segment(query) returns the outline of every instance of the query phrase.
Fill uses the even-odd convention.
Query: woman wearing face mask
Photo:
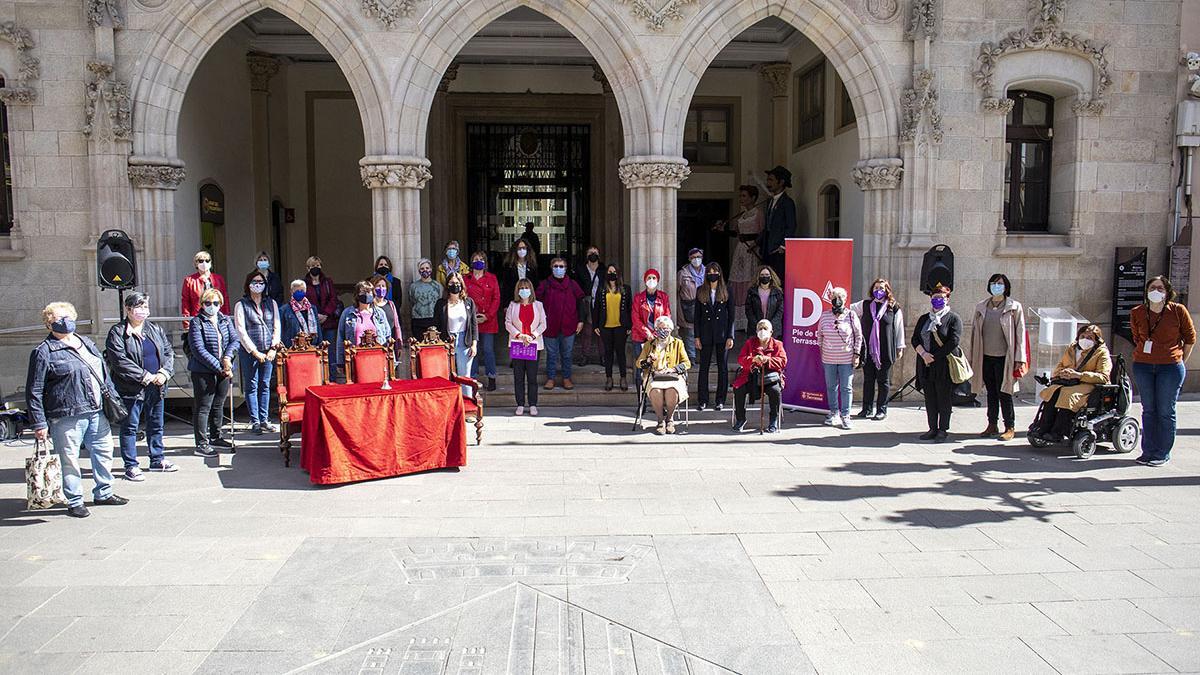
[[[69,303],[55,301],[43,308],[42,317],[49,334],[30,354],[26,383],[26,405],[29,424],[37,440],[51,442],[61,464],[63,493],[67,499],[69,517],[85,518],[90,514],[84,503],[83,488],[79,459],[80,446],[86,445],[90,455],[94,485],[92,502],[96,505],[123,505],[129,501],[114,494],[110,469],[113,451],[111,427],[103,413],[102,394],[105,389],[112,390],[113,384],[99,350],[91,340],[75,333],[77,316],[75,308]]]
[[[846,306],[847,294],[844,288],[833,288],[830,294],[831,309],[823,312],[819,320],[816,336],[819,345],[826,383],[829,412],[824,422],[828,426],[838,426],[848,431],[851,427],[849,413],[852,403],[852,383],[853,371],[858,365],[863,343],[860,319]]]
[[[496,375],[495,338],[499,330],[500,289],[498,281],[494,274],[488,271],[486,254],[482,251],[475,251],[471,257],[471,272],[466,278],[466,288],[468,296],[475,302],[478,313],[476,317],[479,334],[479,350],[480,358],[475,361],[472,377],[478,378],[481,369],[487,377],[487,391],[494,391],[496,387]]]
[[[695,346],[701,355],[698,373],[698,411],[704,411],[709,405],[709,373],[715,359],[717,371],[717,386],[713,409],[719,411],[723,409],[728,388],[727,352],[733,348],[734,316],[729,294],[724,281],[720,264],[711,261],[706,268],[704,281],[696,290],[695,328]]]
[[[1169,461],[1176,434],[1176,405],[1186,371],[1185,365],[1196,343],[1197,336],[1188,308],[1175,302],[1175,292],[1165,276],[1155,276],[1147,281],[1144,303],[1132,309],[1130,322],[1133,339],[1133,375],[1142,404],[1142,454],[1137,460],[1141,465],[1162,466]]]
[[[398,361],[400,361],[404,351],[402,327],[398,308],[394,302],[387,299],[387,293],[391,286],[386,277],[379,275],[374,275],[368,280],[373,289],[373,303],[375,307],[383,311],[388,322],[390,337],[395,341],[393,349]]]
[[[602,363],[600,341],[592,320],[592,309],[596,297],[605,282],[605,267],[601,262],[600,252],[597,246],[589,246],[585,253],[584,260],[574,271],[573,277],[585,294],[583,305],[584,326],[577,338],[574,353],[575,364],[581,366],[593,363]]]
[[[761,265],[757,272],[755,285],[746,292],[745,303],[746,329],[748,334],[753,334],[759,321],[765,319],[771,322],[773,334],[777,339],[783,335],[784,295],[780,279],[769,265]]]
[[[507,304],[514,296],[516,285],[519,280],[527,279],[536,287],[539,280],[536,255],[527,240],[518,238],[511,246],[509,251],[504,260],[500,276],[500,290],[502,304]]]
[[[444,297],[438,301],[435,307],[435,319],[438,330],[445,336],[450,336],[454,338],[456,360],[456,373],[469,377],[478,346],[478,308],[474,300],[468,295],[462,275],[454,272],[447,277]],[[464,384],[463,393],[468,395],[472,392]]]
[[[903,311],[894,297],[890,283],[885,279],[879,278],[872,282],[870,297],[852,305],[852,311],[860,317],[863,347],[859,360],[862,366],[864,383],[863,388],[862,409],[857,417],[884,420],[887,416],[887,406],[891,389],[890,374],[892,366],[900,360],[906,345]]]
[[[536,300],[533,284],[529,279],[521,279],[516,282],[513,296],[506,309],[505,324],[510,344],[517,343],[524,345],[535,344],[537,352],[545,348],[542,336],[546,326],[546,315],[542,303]],[[516,404],[515,415],[520,416],[524,414],[528,403],[530,416],[538,416],[538,358],[529,359],[511,358],[514,380],[514,389]]]
[[[947,357],[959,350],[962,333],[962,320],[949,306],[950,288],[938,283],[931,294],[930,311],[918,318],[911,341],[919,358],[917,363],[916,380],[924,395],[929,430],[920,436],[921,440],[941,442],[947,440],[952,410],[952,397],[954,386]]]
[[[470,271],[469,266],[460,258],[460,246],[457,240],[450,240],[445,247],[443,260],[439,264],[435,272],[437,281],[445,287],[447,278],[452,273],[457,273],[464,278]]]
[[[318,321],[320,325],[320,340],[334,344],[337,340],[337,333],[339,328],[338,295],[333,280],[323,272],[321,259],[316,256],[310,256],[306,261],[307,272],[306,279],[306,296],[316,310]]]
[[[602,345],[601,356],[606,375],[605,391],[611,391],[613,387],[613,368],[615,363],[619,368],[620,388],[623,392],[628,390],[626,375],[626,345],[632,325],[632,295],[630,287],[622,282],[619,266],[610,263],[606,269],[604,285],[600,288],[593,299],[591,319],[595,334],[599,338]]]
[[[188,361],[188,370],[191,376],[194,401],[192,423],[197,456],[214,459],[219,453],[214,447],[232,448],[232,442],[221,435],[224,405],[230,390],[233,374],[233,360],[238,347],[238,337],[232,321],[220,311],[225,300],[217,289],[209,289],[201,296],[202,316],[190,324],[188,336],[190,349]]]
[[[270,257],[266,251],[260,251],[256,258],[256,269],[265,276],[265,296],[273,300],[280,306],[284,305],[283,286],[280,276],[271,269]]]
[[[645,343],[636,362],[639,369],[648,374],[643,385],[646,389],[649,401],[657,416],[658,422],[655,432],[660,435],[675,433],[673,415],[677,406],[689,398],[684,375],[691,365],[681,340],[671,335],[674,325],[670,316],[661,316],[654,322],[654,337]]]
[[[390,322],[384,309],[376,306],[374,286],[368,281],[361,281],[356,284],[354,306],[345,309],[339,322],[339,330],[331,358],[332,363],[344,366],[345,343],[348,342],[354,346],[360,345],[364,333],[369,330],[374,330],[379,344],[384,344],[391,336]]]
[[[1067,348],[1051,375],[1052,383],[1041,392],[1040,398],[1047,403],[1042,406],[1041,425],[1029,433],[1037,435],[1047,442],[1056,443],[1064,441],[1070,433],[1075,414],[1086,406],[1090,394],[1097,384],[1109,383],[1112,365],[1110,353],[1104,342],[1099,326],[1090,323],[1079,328],[1075,342]]]
[[[201,303],[200,298],[204,291],[211,288],[220,291],[222,297],[227,296],[227,290],[226,283],[222,276],[212,271],[212,258],[209,252],[205,250],[201,250],[194,255],[193,262],[196,272],[185,277],[182,288],[181,297],[181,314],[185,317],[195,317],[201,313]],[[185,331],[189,328],[189,321],[185,320],[182,325]],[[229,308],[224,308],[224,314],[229,315]]]
[[[575,387],[571,379],[573,361],[572,357],[575,337],[582,330],[584,318],[581,309],[585,293],[574,280],[567,276],[566,261],[557,256],[551,262],[551,276],[542,281],[537,290],[537,295],[544,307],[547,319],[546,329],[544,333],[547,357],[547,378],[544,389],[553,390],[557,374],[562,374],[561,386],[568,391]]]
[[[389,257],[385,255],[381,255],[376,258],[373,276],[382,276],[387,281],[385,299],[392,302],[398,313],[402,306],[403,287],[399,279],[393,275],[393,271],[394,267]]]
[[[746,401],[748,396],[755,401],[761,392],[768,398],[770,415],[766,433],[778,432],[781,395],[785,385],[784,374],[787,363],[787,356],[782,342],[773,336],[773,325],[768,319],[760,319],[755,326],[755,334],[744,343],[737,360],[740,367],[734,382],[735,420],[732,430],[739,432],[744,430],[746,423]],[[758,380],[757,387],[752,380]]]
[[[121,396],[129,413],[119,432],[121,453],[124,461],[124,478],[131,481],[144,481],[137,454],[137,431],[144,420],[146,428],[146,441],[150,459],[149,470],[153,472],[172,472],[177,470],[174,464],[164,458],[164,406],[167,381],[173,376],[174,354],[165,332],[149,320],[150,309],[148,296],[134,291],[124,298],[125,318],[110,329],[106,341],[105,356],[117,391]]]
[[[309,301],[306,294],[306,284],[303,278],[291,281],[289,302],[282,306],[281,313],[282,330],[281,335],[284,346],[292,346],[296,336],[302,333],[307,334],[313,344],[320,344],[320,328],[315,309]]]
[[[680,337],[683,341],[690,360],[695,363],[697,359],[695,339],[696,305],[698,290],[705,282],[705,269],[702,250],[698,248],[691,248],[688,254],[688,263],[681,268],[677,275],[677,311],[674,316]]]
[[[1007,441],[1015,437],[1015,417],[1013,398],[1017,381],[1027,372],[1026,357],[1026,325],[1022,304],[1011,298],[1011,283],[1006,275],[997,273],[991,276],[988,283],[989,297],[975,306],[971,338],[971,363],[974,374],[971,384],[974,392],[986,388],[988,425],[981,435]],[[997,426],[1001,412],[1005,427],[1002,433]]]
[[[277,432],[279,428],[269,422],[270,386],[276,350],[281,344],[281,324],[278,307],[274,300],[265,296],[265,276],[256,270],[247,275],[244,286],[245,296],[235,305],[234,322],[241,345],[239,359],[243,390],[251,418],[253,434]]]
[[[660,275],[656,269],[650,268],[643,275],[644,289],[635,294],[633,301],[632,316],[633,327],[631,333],[632,339],[637,350],[641,350],[643,343],[655,339],[655,321],[664,316],[671,316],[671,310],[670,301],[667,293],[659,289]]]
[[[418,340],[423,339],[426,330],[435,325],[434,310],[437,303],[443,295],[443,285],[433,279],[433,264],[429,259],[423,258],[418,261],[417,267],[418,277],[409,285],[409,294],[411,305],[411,335]]]

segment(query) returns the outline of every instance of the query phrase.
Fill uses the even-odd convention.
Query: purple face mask
[[[878,288],[873,291],[873,295],[874,299],[879,300],[883,300],[887,295],[885,290],[881,288]]]
[[[934,311],[940,311],[945,308],[946,304],[946,300],[944,297],[936,296],[931,298],[931,306]]]

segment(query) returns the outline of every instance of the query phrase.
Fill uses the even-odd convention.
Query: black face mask
[[[591,263],[597,263],[599,260],[599,255],[595,253],[587,255],[587,261]]]
[[[361,293],[356,296],[358,304],[370,304],[373,299],[373,294],[368,294]]]
[[[615,272],[611,272],[607,274],[607,276],[608,281],[610,281],[614,282],[618,280],[618,276]]]
[[[390,268],[384,266],[380,266],[375,270],[377,275],[383,276],[387,276],[390,272]]]
[[[321,267],[311,267],[308,272],[310,277],[318,277],[321,273]]]
[[[759,284],[763,286],[769,286],[771,282],[771,277],[767,276],[759,276]]]
[[[454,294],[458,294],[462,292],[463,288],[461,284],[453,283],[447,285],[447,289],[450,293]]]
[[[843,301],[839,298],[834,298],[831,300],[831,304],[833,312],[840,314],[844,307]]]
[[[706,279],[708,283],[713,284],[717,283],[720,278],[720,274],[711,273],[706,275]]]

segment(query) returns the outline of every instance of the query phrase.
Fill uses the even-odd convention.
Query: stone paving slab
[[[1172,464],[1155,470],[1102,450],[1090,461],[1077,461],[1062,448],[1041,450],[960,434],[944,445],[918,444],[924,412],[901,406],[883,423],[859,423],[848,433],[821,427],[820,418],[793,412],[780,436],[728,435],[723,414],[696,414],[691,433],[668,438],[630,431],[628,414],[547,407],[537,419],[490,414],[483,447],[470,446],[466,468],[342,486],[313,488],[299,468],[284,469],[271,439],[246,435],[237,454],[206,461],[188,455],[186,427],[170,425],[167,450],[182,471],[116,487],[131,505],[95,508],[87,520],[68,519],[60,511],[24,512],[23,462],[28,446],[0,447],[0,672],[249,673],[321,672],[478,673],[1195,672],[1200,665],[1200,436],[1190,421],[1200,418],[1200,403],[1186,402],[1180,408],[1182,431]],[[981,410],[956,410],[954,428],[983,428]]]

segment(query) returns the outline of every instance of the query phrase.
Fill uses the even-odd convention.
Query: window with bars
[[[845,83],[839,77],[837,81],[837,89],[839,96],[837,124],[837,128],[840,129],[856,124],[857,119],[851,98]]]
[[[696,166],[729,166],[732,162],[730,143],[732,116],[732,107],[717,105],[695,105],[689,111],[685,122],[683,153],[689,164]]]
[[[1014,104],[1006,123],[1005,186],[1003,212],[1005,226],[1009,231],[1024,232],[1043,232],[1049,230],[1049,215],[1054,102],[1050,96],[1031,91],[1015,90],[1008,93]]]
[[[796,145],[802,146],[824,137],[825,104],[824,83],[825,62],[823,59],[797,75],[795,89],[797,93],[797,116]]]
[[[0,236],[9,235],[13,229],[14,219],[11,158],[10,153],[10,136],[6,105],[0,101],[0,158],[3,168],[3,184],[0,190]],[[0,77],[0,88],[5,86],[4,80]]]
[[[820,193],[823,230],[823,238],[840,238],[840,187],[831,184],[823,188]]]

